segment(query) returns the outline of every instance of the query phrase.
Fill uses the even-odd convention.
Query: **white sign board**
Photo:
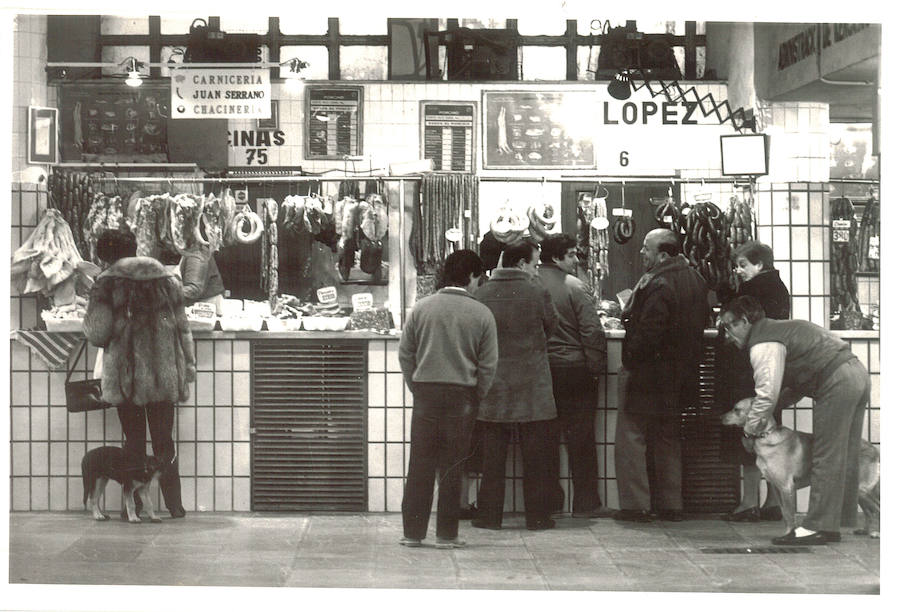
[[[171,115],[173,119],[184,118],[221,118],[268,119],[271,115],[271,83],[268,69],[260,68],[234,68],[222,69],[180,68],[173,71],[171,79]]]

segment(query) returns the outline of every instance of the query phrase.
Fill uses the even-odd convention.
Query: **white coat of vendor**
[[[182,281],[185,305],[189,306],[197,302],[207,302],[215,305],[217,315],[221,315],[222,311],[225,288],[212,251],[209,246],[201,244],[195,241],[189,248],[183,251],[179,266],[180,274]]]

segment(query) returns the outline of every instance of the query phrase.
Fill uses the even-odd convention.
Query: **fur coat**
[[[156,260],[148,257],[122,258],[97,277],[91,292],[90,300],[84,322],[84,333],[91,344],[104,348],[101,382],[103,400],[117,406],[129,402],[141,406],[157,402],[175,402],[188,400],[189,383],[194,381],[196,375],[192,336],[185,313],[181,283]]]

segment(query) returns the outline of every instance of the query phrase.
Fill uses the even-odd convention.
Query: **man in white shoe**
[[[414,401],[410,438],[410,456],[402,506],[404,536],[400,543],[406,546],[419,546],[426,537],[433,499],[434,483],[438,481],[436,548],[460,548],[466,543],[458,538],[459,506],[461,479],[479,404],[490,389],[498,365],[498,346],[495,320],[490,310],[472,296],[483,272],[481,259],[472,250],[459,250],[448,256],[441,275],[438,292],[417,302],[405,323],[399,345],[399,359],[405,382],[413,393]]]
[[[812,428],[813,442],[809,505],[802,526],[772,540],[775,545],[817,545],[841,541],[840,526],[854,527],[857,514],[860,443],[866,406],[869,402],[870,382],[868,371],[851,351],[847,343],[822,327],[803,320],[774,320],[766,318],[760,303],[752,296],[742,296],[729,303],[720,316],[728,340],[739,348],[748,350],[754,373],[755,395],[743,433],[750,439],[768,435],[767,426],[774,426],[771,416],[777,404],[788,406],[805,396],[814,399]]]

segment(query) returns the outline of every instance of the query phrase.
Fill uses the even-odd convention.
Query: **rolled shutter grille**
[[[684,410],[682,414],[682,495],[685,512],[694,513],[715,513],[731,511],[738,503],[740,495],[740,466],[723,463],[720,454],[723,441],[723,426],[720,421],[721,409],[716,405],[717,386],[723,384],[722,376],[718,376],[716,343],[714,339],[705,339],[704,354],[700,367],[700,395],[698,405]]]
[[[366,371],[367,347],[365,341],[318,341],[272,340],[252,342],[252,410],[251,415],[252,509],[262,511],[347,511],[358,512],[366,510]]]

